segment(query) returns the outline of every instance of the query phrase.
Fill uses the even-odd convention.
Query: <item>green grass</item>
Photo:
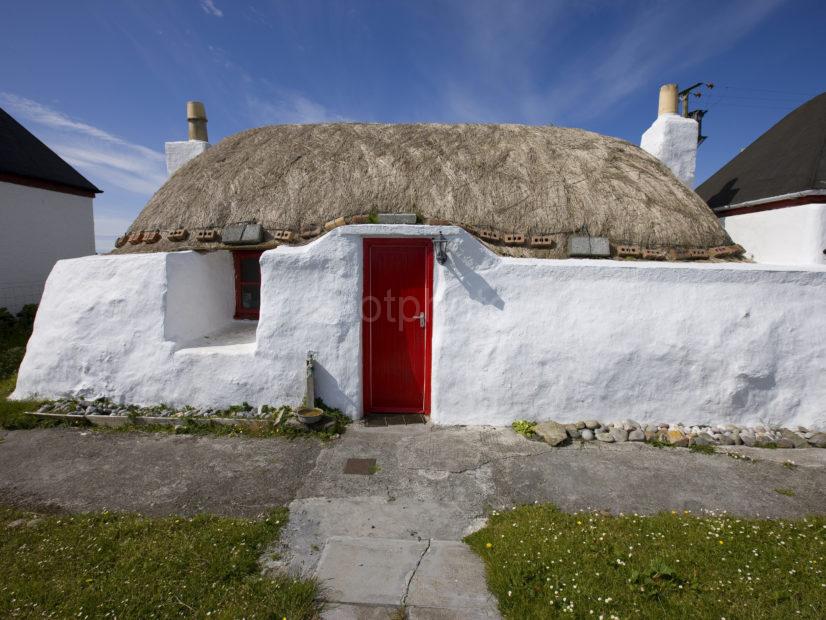
[[[4,308],[0,308],[0,428],[11,429],[21,429],[30,428],[41,425],[38,420],[30,416],[25,415],[25,411],[30,411],[40,406],[41,402],[27,401],[10,401],[6,398],[14,389],[16,382],[16,373],[25,352],[25,348],[31,333],[35,310],[35,306],[26,306],[16,317],[12,315]]]
[[[545,618],[563,616],[594,618],[825,618],[826,612],[826,517],[816,517],[795,521],[750,519],[670,513],[649,516],[613,516],[591,513],[564,514],[552,506],[527,506],[491,516],[488,526],[465,539],[486,563],[488,584],[505,618]]]
[[[283,575],[274,579],[261,577],[257,559],[268,544],[277,539],[288,513],[282,508],[259,520],[209,516],[153,518],[125,514],[101,513],[70,516],[46,516],[0,508],[0,617],[64,617],[173,618],[316,618],[320,610],[314,602],[318,587],[312,580],[296,580]],[[9,528],[8,524],[21,518],[33,524]]]
[[[790,497],[794,497],[796,494],[792,489],[784,488],[775,488],[774,491],[779,494]]]
[[[31,416],[26,415],[25,412],[36,410],[42,403],[34,401],[13,401],[7,400],[7,396],[13,391],[16,381],[16,374],[0,379],[0,428],[11,429],[26,429],[44,425],[43,422]]]
[[[712,445],[708,445],[692,444],[689,448],[691,452],[705,454],[712,454],[716,453],[716,448]]]

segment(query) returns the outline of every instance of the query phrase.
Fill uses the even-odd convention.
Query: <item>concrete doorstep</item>
[[[398,617],[399,609],[404,608],[411,619],[498,618],[496,603],[485,587],[484,567],[480,559],[465,545],[459,541],[362,538],[339,536],[327,539],[315,572],[322,590],[321,597],[328,604],[323,617],[329,620],[361,620]]]

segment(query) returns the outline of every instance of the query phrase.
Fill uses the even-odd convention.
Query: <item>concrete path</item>
[[[486,593],[481,562],[459,541],[480,525],[488,510],[522,503],[553,502],[564,510],[593,509],[621,512],[651,513],[664,510],[723,511],[745,516],[792,517],[826,513],[826,450],[725,448],[755,460],[732,459],[724,453],[707,455],[637,444],[589,444],[555,448],[523,438],[508,429],[411,426],[369,428],[354,424],[341,439],[325,444],[312,440],[267,440],[139,434],[108,434],[65,428],[0,433],[0,503],[72,512],[105,508],[158,514],[209,512],[252,517],[276,505],[290,505],[291,516],[279,547],[280,560],[267,565],[320,577],[330,618],[388,618],[404,605],[410,618],[495,617],[495,606]],[[347,459],[376,459],[372,475],[344,474]],[[793,490],[793,498],[776,492],[777,488]]]

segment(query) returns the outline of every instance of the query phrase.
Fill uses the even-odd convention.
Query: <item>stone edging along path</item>
[[[795,430],[784,428],[769,428],[765,426],[742,427],[731,424],[694,426],[661,423],[644,425],[629,419],[624,421],[604,424],[597,420],[589,420],[563,424],[553,421],[535,423],[527,421],[518,421],[513,424],[514,430],[529,437],[536,435],[548,444],[555,446],[564,444],[570,440],[599,441],[607,443],[634,442],[645,442],[663,444],[678,447],[727,445],[744,445],[748,447],[779,448],[826,448],[826,433],[798,426]]]
[[[64,398],[43,403],[38,410],[29,414],[46,419],[86,421],[98,426],[117,428],[129,425],[183,426],[188,424],[205,425],[214,424],[222,426],[249,426],[263,423],[281,432],[304,433],[311,434],[320,433],[337,437],[351,420],[339,411],[325,408],[320,421],[313,425],[307,425],[299,420],[294,409],[287,406],[278,407],[263,405],[256,409],[246,403],[222,409],[211,408],[175,407],[160,405],[143,407],[135,405],[116,404],[106,399],[88,400]]]

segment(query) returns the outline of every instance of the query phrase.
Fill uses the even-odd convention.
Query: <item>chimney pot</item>
[[[174,141],[165,143],[165,148],[167,171],[170,176],[187,163],[205,151],[210,147],[207,135],[207,119],[204,104],[198,101],[188,101],[186,105],[188,125],[188,141]]]
[[[673,83],[660,86],[659,99],[658,116],[665,114],[677,114],[678,98],[678,85]]]
[[[189,140],[195,140],[208,142],[207,125],[207,118],[204,104],[199,101],[187,101],[188,134]]]

